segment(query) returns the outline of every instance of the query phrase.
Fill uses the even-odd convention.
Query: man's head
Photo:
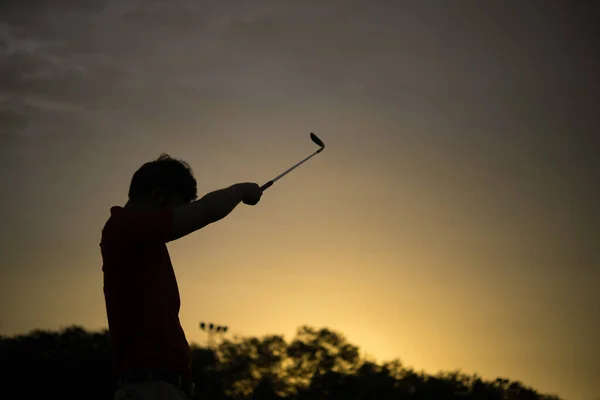
[[[175,206],[189,203],[197,198],[197,183],[188,164],[183,161],[171,158],[168,154],[162,154],[158,159],[144,164],[134,174],[130,185],[129,194],[130,201],[137,203],[151,204],[158,207]]]

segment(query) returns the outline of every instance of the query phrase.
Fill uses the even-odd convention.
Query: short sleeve
[[[164,243],[168,242],[172,231],[173,217],[174,213],[173,208],[167,208],[154,211],[136,211],[123,209],[122,207],[113,207],[111,210],[111,224],[105,227],[104,235],[114,239],[125,240],[129,242],[135,242]]]

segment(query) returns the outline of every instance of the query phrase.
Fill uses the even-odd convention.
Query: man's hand
[[[255,183],[242,183],[237,185],[240,192],[243,203],[247,205],[255,205],[259,202],[262,195],[262,192],[259,185]]]

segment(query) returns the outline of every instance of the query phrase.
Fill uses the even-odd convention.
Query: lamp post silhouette
[[[217,336],[222,336],[227,332],[228,328],[227,326],[223,326],[214,324],[215,323],[210,323],[200,322],[199,326],[201,330],[207,333],[207,347],[213,349],[215,345],[215,340]]]

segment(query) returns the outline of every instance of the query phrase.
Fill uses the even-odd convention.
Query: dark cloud
[[[86,0],[82,1],[78,0],[3,0],[0,4],[0,22],[8,23],[14,26],[29,26],[38,24],[42,20],[54,17],[58,14],[70,13],[74,12],[81,13],[92,13],[101,11],[107,4],[108,0]]]
[[[588,61],[589,41],[577,36],[587,34],[574,21],[575,11],[558,3],[528,3],[527,7],[511,2],[488,4],[470,2],[468,7],[433,7],[416,3],[382,1],[375,6],[367,2],[299,2],[265,1],[237,2],[177,0],[171,1],[13,1],[3,2],[0,32],[0,89],[18,103],[31,103],[26,97],[40,97],[53,110],[72,107],[93,109],[98,112],[119,109],[127,118],[171,110],[196,114],[195,104],[222,98],[252,104],[309,102],[315,98],[368,103],[375,107],[430,108],[433,112],[450,116],[468,108],[488,106],[509,113],[516,107],[543,102],[547,108],[563,107],[593,95],[591,86],[575,82],[575,74],[592,74],[594,64]]]
[[[18,135],[21,132],[25,129],[28,123],[28,119],[23,115],[15,112],[4,110],[0,110],[0,141],[4,146],[9,140],[11,141],[15,139]]]

